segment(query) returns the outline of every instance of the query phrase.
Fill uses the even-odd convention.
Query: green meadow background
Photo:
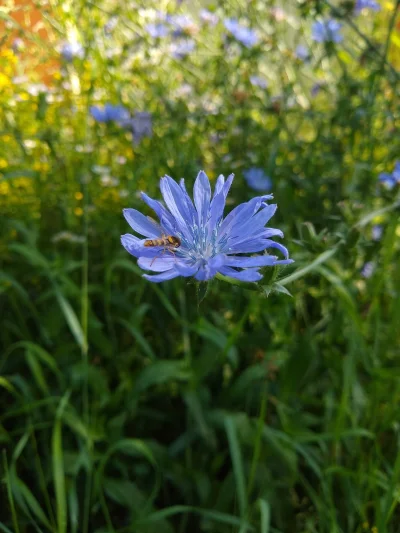
[[[241,0],[227,2],[90,0],[4,1],[0,8],[0,530],[6,533],[47,533],[398,533],[400,529],[400,258],[399,183],[391,188],[377,178],[381,172],[392,173],[399,153],[400,102],[399,97],[400,38],[399,1],[381,1],[381,9],[354,14],[354,2]],[[236,173],[226,211],[258,194],[249,188],[242,173],[251,167],[261,167],[270,178],[278,211],[270,225],[282,229],[294,264],[273,272],[267,269],[261,289],[214,280],[205,287],[185,278],[152,285],[120,244],[120,235],[131,231],[122,216],[123,207],[133,207],[151,215],[138,196],[141,190],[158,199],[160,176],[184,177],[189,189],[202,168],[213,183],[218,175]],[[96,123],[89,111],[90,105],[121,104],[132,112],[151,112],[152,134],[133,143],[132,132],[116,123]],[[152,38],[145,27],[159,16],[155,13],[190,14],[192,21],[178,38],[195,40],[194,51],[177,60],[169,48],[177,37]],[[342,23],[340,43],[316,43],[312,38],[312,23],[332,17]],[[230,16],[258,32],[259,45],[248,49],[227,32],[222,21]],[[65,42],[79,42],[84,53],[68,62],[59,51]],[[202,21],[199,14],[205,6],[219,18],[215,25]],[[309,49],[309,57],[299,60],[295,50],[300,43]],[[263,77],[268,87],[253,86],[251,76]]]

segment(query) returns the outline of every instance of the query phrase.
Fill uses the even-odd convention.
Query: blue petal
[[[253,253],[263,251],[268,247],[268,242],[274,242],[272,241],[268,241],[262,238],[257,238],[249,240],[230,245],[230,242],[223,248],[222,252],[231,254],[246,253]]]
[[[248,257],[236,257],[228,256],[225,261],[225,265],[228,266],[244,268],[252,267],[256,267],[273,266],[276,262],[278,258],[276,256],[268,255],[258,255],[260,256]]]
[[[263,276],[259,273],[257,269],[253,269],[251,268],[243,270],[239,272],[229,267],[222,267],[220,270],[221,274],[230,277],[246,282],[255,282],[261,280]]]
[[[392,181],[393,179],[393,178],[392,174],[384,172],[384,173],[379,174],[379,181],[385,182],[386,181]]]
[[[262,204],[264,200],[271,198],[271,195],[264,195],[262,196],[256,197],[248,202],[241,204],[235,208],[226,216],[221,225],[220,230],[220,235],[229,234],[232,226],[234,225],[239,217],[245,221],[256,213]]]
[[[272,228],[265,228],[265,230],[263,234],[263,237],[268,238],[275,236],[284,237],[284,235],[282,231],[278,229]]]
[[[164,228],[167,234],[172,234],[175,229],[175,221],[173,217],[162,204],[158,201],[151,198],[142,192],[141,197],[148,206],[155,211],[161,222],[162,227]]]
[[[169,270],[174,267],[175,261],[176,263],[176,258],[172,257],[161,257],[163,256],[153,258],[145,257],[141,256],[138,260],[137,264],[141,268],[145,270],[149,270],[157,272],[163,272]]]
[[[175,268],[179,273],[181,276],[188,277],[192,276],[198,271],[199,267],[199,261],[192,265],[189,265],[183,262],[179,261],[175,264]]]
[[[136,237],[130,234],[126,234],[121,236],[121,242],[125,249],[132,255],[136,257],[139,257],[140,253],[140,246],[142,241]]]
[[[174,232],[180,232],[184,235],[186,239],[191,240],[191,232],[188,225],[190,221],[184,217],[187,211],[184,197],[181,189],[171,177],[166,176],[160,179],[160,188],[164,199],[168,208],[172,214],[176,222]]]
[[[225,182],[225,179],[223,175],[222,174],[218,176],[214,189],[213,200],[217,194],[222,190]]]
[[[191,224],[195,224],[196,220],[196,211],[194,206],[192,200],[187,192],[185,185],[185,183],[183,177],[180,181],[180,186],[182,190],[186,204]]]
[[[261,230],[274,214],[277,208],[277,204],[268,205],[253,216],[249,218],[245,210],[238,216],[234,224],[232,224],[230,232],[233,238],[243,236],[251,237],[251,235],[257,233]]]
[[[227,196],[234,178],[234,174],[233,173],[229,175],[223,187],[223,191],[225,198],[225,200]]]
[[[106,120],[106,115],[103,109],[102,109],[97,106],[91,106],[89,109],[90,112],[92,116],[96,121],[101,122],[105,122]]]
[[[393,169],[393,174],[392,174],[394,178],[395,178],[397,182],[400,182],[400,161],[396,161],[395,164],[394,171]]]
[[[179,273],[174,269],[172,269],[156,275],[150,275],[144,274],[143,277],[149,281],[156,283],[157,283],[172,279],[179,276]]]
[[[271,237],[276,236],[283,237],[283,233],[281,230],[272,228],[262,228],[256,233],[242,235],[232,238],[228,238],[226,244],[226,248],[232,247],[245,246],[248,242],[261,239],[268,239]]]
[[[123,210],[123,214],[128,223],[134,231],[146,237],[160,237],[162,233],[161,227],[155,222],[146,217],[141,213],[135,209],[130,208]]]
[[[286,247],[285,247],[281,244],[271,240],[269,240],[268,239],[264,241],[265,245],[265,248],[276,248],[281,251],[284,255],[286,259],[288,258],[289,254],[289,253]]]
[[[196,179],[194,186],[193,192],[194,198],[194,202],[198,215],[198,221],[199,225],[204,227],[207,221],[210,207],[211,189],[209,180],[204,171],[200,171]]]
[[[223,266],[225,257],[223,254],[220,254],[216,256],[207,261],[204,260],[196,274],[195,278],[200,281],[206,281],[210,279],[216,275],[218,271]]]
[[[213,199],[211,203],[209,218],[207,225],[208,231],[208,235],[211,235],[214,230],[216,229],[219,222],[223,216],[223,213],[225,205],[226,200],[223,191],[219,192]]]

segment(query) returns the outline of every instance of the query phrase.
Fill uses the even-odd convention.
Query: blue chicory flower
[[[224,22],[225,27],[234,37],[238,41],[248,48],[251,48],[258,44],[259,38],[255,31],[253,29],[243,26],[235,19],[225,19]]]
[[[313,98],[317,96],[323,88],[325,85],[325,83],[323,82],[316,82],[311,88],[311,89],[310,93]]]
[[[374,225],[372,228],[372,239],[375,241],[379,241],[381,238],[383,233],[383,229],[382,225]]]
[[[370,9],[374,11],[379,11],[381,8],[380,4],[374,0],[357,0],[356,3],[354,10],[356,15],[360,14],[362,10],[366,9]]]
[[[152,137],[152,117],[151,113],[147,112],[136,112],[134,116],[131,121],[131,125],[132,129],[134,146],[138,144],[142,138],[147,137]]]
[[[303,61],[307,61],[310,57],[309,49],[304,45],[302,44],[300,44],[296,47],[295,52],[295,57],[300,60]]]
[[[65,61],[71,62],[75,57],[82,59],[84,55],[84,50],[81,44],[75,41],[67,42],[62,44],[60,52]]]
[[[219,19],[218,15],[206,9],[201,9],[200,13],[200,17],[203,22],[210,25],[210,26],[214,26],[218,23]]]
[[[118,18],[117,16],[113,16],[107,21],[108,22],[104,24],[103,29],[104,32],[107,36],[111,34],[116,27],[118,23]]]
[[[248,186],[254,190],[259,191],[267,191],[271,190],[272,186],[272,182],[269,176],[268,177],[262,168],[257,168],[253,167],[243,172],[243,174],[247,182]]]
[[[396,161],[395,164],[394,169],[392,173],[389,173],[385,172],[380,174],[378,178],[380,182],[384,184],[386,188],[390,190],[394,188],[397,184],[400,184],[400,161]]]
[[[91,106],[89,110],[93,118],[98,122],[102,122],[107,123],[113,121],[120,123],[122,126],[129,122],[130,118],[130,113],[124,106],[120,105],[104,104],[106,105],[102,108],[99,106]]]
[[[129,253],[138,259],[139,268],[158,273],[154,275],[143,274],[145,278],[153,282],[162,282],[179,276],[188,277],[194,276],[197,281],[207,281],[219,273],[242,281],[255,282],[263,278],[259,270],[262,267],[293,263],[288,257],[288,250],[281,244],[270,239],[276,236],[282,237],[283,233],[278,229],[264,227],[275,212],[277,205],[265,203],[271,199],[272,195],[259,196],[237,206],[224,219],[223,214],[227,196],[233,179],[233,174],[226,179],[222,175],[218,177],[213,196],[208,176],[201,170],[195,182],[193,191],[194,203],[187,192],[183,178],[179,183],[168,176],[161,178],[160,187],[166,206],[142,193],[142,198],[148,206],[155,211],[160,221],[158,223],[134,209],[124,209],[124,215],[131,228],[145,238],[140,238],[131,234],[121,236],[121,243]],[[149,246],[147,240],[161,239],[171,235],[180,243],[178,247],[164,246]],[[251,256],[245,255],[264,251],[268,248],[276,248],[285,255],[283,260],[268,254]]]
[[[361,271],[362,278],[363,277],[367,279],[370,278],[373,274],[375,270],[376,267],[375,263],[374,263],[370,261],[370,262],[365,263]]]
[[[313,40],[320,43],[325,42],[333,42],[338,43],[342,41],[343,37],[340,33],[340,29],[342,28],[342,24],[335,20],[331,19],[326,19],[328,20],[314,22],[312,29],[312,36]]]
[[[195,48],[195,41],[191,39],[182,40],[177,42],[172,43],[170,48],[171,54],[175,59],[182,59],[191,53]]]
[[[267,80],[264,78],[260,76],[253,75],[251,76],[250,77],[250,83],[254,86],[259,87],[263,89],[267,88],[268,84]]]
[[[172,26],[173,30],[173,36],[177,37],[183,35],[194,27],[195,27],[192,17],[189,15],[183,15],[178,14],[174,15],[166,15],[166,21]]]
[[[168,35],[169,31],[168,27],[164,24],[160,23],[154,24],[155,23],[150,23],[145,26],[146,31],[147,31],[152,38],[160,38],[165,37]]]

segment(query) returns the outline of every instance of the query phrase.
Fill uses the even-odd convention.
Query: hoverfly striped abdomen
[[[144,241],[144,246],[147,247],[153,247],[162,246],[168,249],[173,248],[177,248],[181,245],[181,241],[178,237],[171,235],[162,235],[162,237],[161,238],[153,239],[148,239]]]

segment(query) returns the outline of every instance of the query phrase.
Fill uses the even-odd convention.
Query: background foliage
[[[0,424],[2,488],[0,495],[0,530],[6,532],[243,532],[397,533],[400,519],[399,403],[400,399],[399,348],[400,298],[398,186],[377,180],[380,172],[392,173],[399,150],[399,49],[398,2],[381,2],[381,10],[354,11],[354,2],[294,1],[281,6],[272,1],[243,0],[206,5],[195,2],[133,2],[72,0],[28,3],[6,0],[0,9],[0,346]],[[279,210],[272,225],[285,229],[285,241],[296,263],[278,274],[294,297],[273,293],[269,296],[218,281],[211,283],[205,300],[196,303],[197,286],[181,278],[159,285],[144,281],[134,260],[120,247],[119,236],[129,230],[120,213],[123,207],[143,208],[137,192],[158,196],[158,178],[165,174],[193,182],[200,167],[211,177],[235,172],[231,207],[253,196],[242,175],[249,167],[261,167],[270,176]],[[122,104],[132,112],[151,112],[154,133],[133,142],[131,130],[115,122],[99,123],[90,115],[90,105]],[[341,43],[312,41],[312,23],[331,17],[343,23]],[[258,44],[248,48],[227,31],[223,21],[230,16],[258,32]],[[156,39],[149,34],[148,24],[165,22],[165,14],[189,14],[193,20]],[[78,42],[83,52],[68,60],[61,54],[64,43]],[[184,57],[174,57],[175,46],[194,40],[194,49]],[[204,6],[219,18],[215,24],[199,17]],[[297,45],[307,46],[307,56],[299,57]]]

